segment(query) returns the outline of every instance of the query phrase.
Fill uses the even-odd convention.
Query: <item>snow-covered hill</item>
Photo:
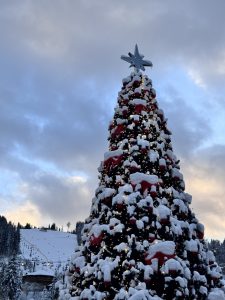
[[[64,232],[48,230],[44,231],[37,229],[21,229],[21,238],[20,247],[22,260],[26,263],[27,267],[24,268],[24,272],[42,271],[57,272],[61,272],[65,268],[68,263],[76,245],[76,235]]]

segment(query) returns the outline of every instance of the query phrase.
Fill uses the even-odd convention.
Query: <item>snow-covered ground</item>
[[[60,272],[67,266],[76,245],[76,235],[74,234],[64,232],[48,230],[46,231],[42,231],[38,229],[21,229],[21,240],[20,244],[21,256],[22,260],[28,262],[29,268],[27,267],[24,268],[24,273],[42,271],[56,272]]]

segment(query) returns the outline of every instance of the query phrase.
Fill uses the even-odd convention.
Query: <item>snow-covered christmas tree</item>
[[[222,279],[221,271],[216,262],[213,253],[208,248],[204,238],[204,227],[198,220],[189,207],[192,199],[190,195],[185,192],[185,185],[180,169],[178,160],[173,152],[171,141],[171,133],[167,126],[167,122],[163,112],[158,106],[156,98],[156,93],[152,86],[152,81],[140,71],[145,71],[144,66],[153,66],[150,61],[143,60],[144,56],[140,54],[136,45],[135,52],[121,58],[130,63],[134,70],[123,82],[122,88],[118,95],[118,101],[113,119],[109,127],[109,151],[105,153],[104,160],[101,164],[99,170],[100,183],[92,203],[91,212],[84,225],[82,245],[76,251],[68,274],[71,285],[69,293],[73,299],[113,299],[117,300],[178,299],[225,299],[224,292],[224,283]],[[61,299],[67,299],[65,290],[61,295]]]

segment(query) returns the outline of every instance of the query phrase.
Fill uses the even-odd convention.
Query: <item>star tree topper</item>
[[[138,48],[137,44],[136,43],[134,53],[133,55],[130,51],[128,54],[129,56],[122,55],[121,58],[123,60],[129,63],[130,63],[130,67],[134,67],[137,72],[141,69],[141,70],[145,71],[144,65],[145,66],[147,66],[152,67],[153,65],[151,61],[147,60],[143,60],[144,56],[145,55],[140,54]]]

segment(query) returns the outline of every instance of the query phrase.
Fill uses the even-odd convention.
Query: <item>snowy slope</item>
[[[47,271],[59,272],[66,267],[74,250],[76,243],[76,235],[64,232],[48,230],[46,232],[38,229],[21,229],[21,240],[20,244],[21,256],[24,261],[30,267],[25,267],[25,272],[42,271],[44,270]]]

